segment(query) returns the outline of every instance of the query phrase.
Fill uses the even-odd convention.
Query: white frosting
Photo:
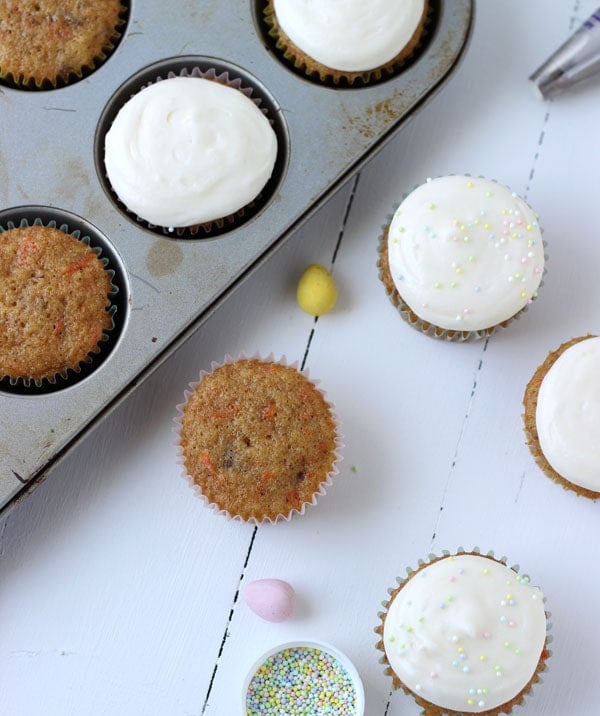
[[[543,378],[538,395],[536,413],[536,425],[542,452],[554,470],[572,483],[600,493],[600,336],[577,342],[563,352]]]
[[[370,70],[386,63],[399,54],[412,37],[421,21],[426,3],[422,0],[274,0],[274,11],[280,26],[297,47],[315,60],[329,68],[349,72]]]
[[[389,231],[389,265],[393,281],[401,297],[416,314],[427,322],[445,329],[467,331],[490,328],[514,316],[535,297],[543,274],[544,262],[543,242],[536,216],[523,200],[506,187],[490,180],[465,176],[446,176],[430,180],[413,191],[402,203],[394,215]]]
[[[452,709],[462,713],[476,713],[497,707],[515,697],[527,684],[536,670],[546,640],[546,621],[542,592],[530,585],[527,577],[522,577],[502,563],[478,555],[458,555],[443,559],[426,566],[409,579],[397,594],[389,608],[384,625],[384,647],[391,667],[405,685],[420,697],[444,709]]]
[[[276,136],[267,119],[254,103],[240,91],[214,81],[192,77],[177,77],[156,82],[133,96],[119,111],[105,139],[105,166],[110,183],[122,202],[133,212],[150,223],[165,227],[182,227],[207,222],[230,215],[254,199],[271,176],[277,153]]]

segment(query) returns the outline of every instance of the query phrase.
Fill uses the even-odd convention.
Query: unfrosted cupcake
[[[268,0],[265,9],[265,20],[270,29],[269,33],[275,40],[277,48],[294,67],[308,76],[318,76],[322,82],[332,81],[335,85],[342,81],[350,85],[360,82],[365,84],[393,74],[412,56],[424,34],[430,5],[427,0],[409,0],[403,3],[396,0],[349,0],[343,3],[335,0]]]
[[[526,388],[524,398],[524,420],[528,446],[535,460],[545,474],[563,487],[594,500],[600,498],[600,337],[588,335],[569,340],[550,353],[534,374]]]
[[[105,137],[104,165],[111,187],[128,210],[152,226],[174,228],[209,225],[241,211],[256,199],[272,175],[278,151],[277,137],[269,120],[253,100],[237,86],[215,77],[210,79],[197,73],[158,79],[138,92],[121,107]]]
[[[80,0],[9,0],[0,4],[0,78],[14,86],[32,89],[48,89],[61,86],[80,79],[101,64],[113,50],[123,31],[127,8],[120,0],[104,0],[100,2],[87,2]]]
[[[489,716],[510,712],[515,705],[522,702],[545,669],[548,656],[547,616],[542,591],[530,584],[529,578],[489,554],[459,551],[455,556],[445,552],[442,557],[431,556],[390,591],[377,631],[381,637],[377,646],[383,653],[382,661],[396,688],[401,688],[413,697],[429,716],[448,714],[485,714]]]
[[[451,340],[462,340],[487,336],[506,326],[535,299],[542,280],[545,265],[544,246],[537,216],[526,203],[506,186],[489,179],[452,175],[429,180],[412,191],[402,202],[385,228],[379,244],[378,268],[388,296],[407,322],[426,334]]]
[[[210,373],[204,373],[185,395],[186,401],[180,406],[177,431],[181,463],[188,478],[210,505],[231,517],[238,517],[245,521],[276,521],[304,511],[306,505],[316,503],[317,496],[324,493],[337,469],[341,441],[334,412],[324,395],[308,377],[294,367],[271,359],[242,358],[214,367]]]
[[[0,358],[0,379],[39,384],[44,381],[53,382],[57,376],[65,377],[69,371],[76,371],[99,350],[113,324],[110,309],[111,277],[98,253],[82,240],[55,227],[35,224],[0,231]]]

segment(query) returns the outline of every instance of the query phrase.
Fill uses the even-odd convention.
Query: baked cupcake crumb
[[[0,78],[17,86],[40,89],[61,86],[75,79],[80,79],[85,71],[91,71],[106,58],[119,38],[126,8],[119,0],[105,0],[98,2],[83,0],[5,0],[0,5]]]
[[[65,376],[68,370],[78,370],[81,363],[89,361],[112,326],[112,319],[108,309],[110,304],[111,279],[98,255],[88,244],[61,230],[50,226],[34,225],[0,231],[0,377],[15,380],[31,381],[54,380],[57,375]]]
[[[339,442],[335,417],[323,395],[308,378],[295,368],[272,361],[249,358],[224,364],[201,378],[182,408],[179,442],[185,471],[209,503],[235,517],[253,521],[272,520],[289,516],[293,511],[301,512],[306,504],[314,503],[316,495],[322,492],[334,470]]]

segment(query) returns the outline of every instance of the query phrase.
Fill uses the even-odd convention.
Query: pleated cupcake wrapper
[[[51,377],[37,379],[8,376],[0,377],[2,379],[8,379],[10,386],[22,386],[29,389],[33,384],[39,388],[47,384],[54,386],[59,378],[68,381],[71,375],[81,373],[81,365],[93,363],[95,356],[101,352],[102,344],[109,340],[110,334],[115,328],[114,316],[118,308],[112,301],[107,310],[111,319],[111,326],[104,331],[95,350],[87,354],[87,358],[75,367],[70,367],[57,373]],[[70,231],[67,223],[62,223],[52,220],[46,223],[39,217],[30,222],[24,218],[17,223],[13,221],[7,221],[5,226],[0,226],[0,241],[3,231],[34,226],[46,226],[50,228],[56,228],[73,237],[90,247],[99,258],[110,278],[110,288],[108,294],[109,299],[115,296],[119,290],[113,282],[115,270],[106,268],[109,262],[108,258],[102,258],[102,251],[101,247],[90,245],[91,239],[86,235],[81,236],[82,232],[78,229]]]
[[[131,210],[119,199],[121,206],[141,225],[153,230],[161,229],[166,236],[178,237],[189,234],[193,236],[205,234],[209,236],[214,227],[221,229],[238,221],[244,217],[248,209],[253,209],[262,199],[262,190],[254,199],[229,215],[215,219],[209,222],[181,227],[175,227],[159,226],[148,221]],[[157,75],[154,80],[146,83],[139,91],[159,82],[178,77],[189,77],[205,79],[219,83],[239,91],[252,101],[269,120],[268,108],[263,107],[261,98],[254,95],[253,87],[245,86],[241,78],[231,78],[227,71],[219,72],[213,68],[204,70],[197,66],[191,64],[189,68],[183,68],[180,72],[170,71],[165,76]]]
[[[551,632],[552,628],[551,613],[546,610],[546,637],[537,668],[527,685],[505,705],[478,712],[461,712],[437,706],[421,697],[405,685],[394,672],[388,661],[383,640],[384,623],[390,606],[394,598],[407,582],[411,579],[422,569],[433,563],[448,557],[466,554],[476,555],[489,558],[508,567],[518,574],[520,570],[519,564],[509,565],[506,556],[496,557],[493,550],[482,553],[479,547],[466,550],[462,547],[458,547],[454,553],[444,549],[440,555],[431,552],[425,560],[418,559],[416,570],[410,566],[406,568],[407,577],[396,576],[396,586],[388,588],[389,599],[382,602],[383,611],[378,612],[379,623],[374,631],[380,637],[375,646],[378,651],[382,652],[379,662],[384,668],[384,673],[392,679],[393,688],[402,690],[406,694],[413,697],[416,703],[423,709],[422,716],[472,716],[476,714],[480,716],[497,716],[501,714],[510,714],[515,705],[522,705],[525,699],[533,696],[533,687],[539,683],[544,683],[540,675],[548,669],[547,661],[553,655],[549,647],[553,639]],[[544,595],[544,604],[546,599]]]
[[[49,77],[37,80],[32,77],[27,77],[22,73],[16,74],[0,66],[0,82],[17,89],[44,91],[58,89],[75,83],[95,72],[112,54],[123,36],[123,32],[130,6],[129,0],[120,0],[123,8],[119,13],[119,18],[112,35],[104,46],[99,54],[91,58],[78,69],[71,69],[67,76],[58,75],[54,78]]]
[[[375,84],[381,81],[386,80],[401,72],[418,56],[419,52],[429,38],[433,12],[432,5],[428,2],[425,16],[419,37],[410,51],[401,57],[392,58],[388,63],[369,70],[353,72],[331,69],[306,56],[306,59],[298,54],[300,48],[296,49],[291,41],[279,26],[276,19],[272,0],[267,0],[263,13],[263,19],[268,29],[268,35],[273,41],[276,49],[284,60],[293,67],[297,73],[310,79],[320,82],[326,86],[358,88]]]
[[[600,499],[600,492],[594,491],[576,484],[563,477],[550,465],[541,448],[536,425],[536,412],[539,390],[544,377],[563,352],[573,345],[583,340],[594,337],[592,334],[574,338],[560,345],[555,351],[551,351],[543,362],[537,369],[526,387],[523,400],[525,410],[523,415],[524,429],[527,444],[533,458],[543,474],[567,490],[594,501]]]
[[[425,335],[450,342],[458,342],[475,341],[486,338],[507,328],[513,321],[517,320],[528,310],[529,304],[527,304],[511,317],[493,326],[487,328],[462,331],[442,328],[420,318],[408,305],[403,299],[392,278],[387,257],[387,247],[388,233],[393,217],[401,202],[394,205],[392,213],[387,215],[378,238],[378,256],[377,265],[379,278],[383,284],[388,298],[403,319],[411,326]],[[529,303],[533,302],[544,284],[543,280],[547,270],[544,264],[541,281],[536,291],[536,297],[531,298]],[[548,260],[548,255],[544,250],[544,257],[545,265]],[[543,248],[547,249],[547,242],[542,238]],[[406,198],[410,192],[403,193],[402,201]],[[419,187],[415,184],[413,190]],[[543,230],[540,226],[540,231],[543,235]]]
[[[236,359],[227,353],[221,363],[212,361],[210,370],[201,370],[198,380],[191,382],[184,392],[184,401],[176,406],[177,413],[173,420],[175,424],[173,431],[176,436],[175,444],[177,452],[177,463],[180,468],[182,476],[205,505],[217,514],[223,515],[229,520],[234,520],[254,524],[288,522],[296,515],[303,515],[308,506],[315,506],[319,497],[324,496],[334,477],[339,474],[339,465],[343,458],[342,452],[345,446],[340,429],[340,420],[332,404],[327,398],[326,392],[319,387],[320,381],[310,378],[308,370],[300,370],[298,361],[290,363],[284,355],[277,360],[272,353],[263,358],[259,352],[249,355],[241,352]],[[185,466],[185,460],[180,440],[180,435],[184,408],[203,378],[222,366],[234,363],[243,360],[257,360],[267,363],[275,363],[297,369],[321,393],[330,410],[330,414],[335,424],[335,440],[334,459],[331,468],[326,477],[320,484],[318,490],[313,493],[311,500],[303,502],[299,509],[293,508],[285,514],[281,513],[272,518],[268,517],[261,519],[253,517],[245,518],[240,515],[231,513],[226,509],[208,499],[200,487],[188,473]]]

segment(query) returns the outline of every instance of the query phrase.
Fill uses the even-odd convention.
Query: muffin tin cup
[[[548,257],[546,252],[547,242],[542,238],[544,250],[544,267],[541,280],[537,290],[535,298],[531,298],[527,304],[511,317],[495,325],[486,328],[463,331],[442,328],[422,319],[410,307],[403,299],[392,278],[388,261],[388,233],[395,212],[401,204],[397,203],[387,216],[378,239],[376,264],[379,278],[383,285],[387,296],[405,322],[424,335],[445,341],[458,343],[475,341],[489,337],[506,329],[509,325],[523,316],[534,301],[544,284],[544,279]],[[404,193],[403,199],[407,197],[409,193]],[[543,229],[539,229],[543,234]]]
[[[236,358],[226,354],[222,363],[212,362],[210,371],[202,370],[197,381],[191,382],[184,392],[184,401],[176,406],[177,413],[173,420],[175,424],[173,431],[176,436],[175,444],[177,452],[177,463],[183,477],[203,503],[217,514],[223,515],[229,520],[236,520],[253,524],[288,522],[295,516],[304,514],[308,506],[315,506],[319,497],[324,496],[334,477],[339,474],[339,466],[343,458],[342,452],[345,447],[340,429],[340,420],[333,405],[327,400],[327,394],[319,387],[319,381],[311,379],[307,370],[299,371],[322,395],[330,410],[330,414],[334,422],[336,436],[333,463],[326,477],[320,484],[318,489],[313,494],[311,500],[303,502],[298,509],[294,508],[288,512],[279,514],[273,518],[267,517],[260,519],[253,517],[246,518],[238,514],[234,514],[207,498],[201,488],[187,472],[180,440],[183,412],[188,401],[203,378],[222,366],[246,359],[277,363],[283,366],[288,366],[299,370],[298,362],[289,363],[285,356],[275,360],[273,354],[269,354],[266,358],[257,353],[250,355],[242,353]]]
[[[45,226],[58,229],[89,246],[99,258],[110,278],[108,297],[110,303],[106,309],[111,319],[111,326],[105,329],[95,350],[90,351],[77,367],[70,367],[50,377],[36,379],[17,376],[5,376],[0,378],[0,391],[18,395],[38,395],[51,393],[71,386],[86,378],[106,360],[118,342],[125,325],[128,306],[125,273],[119,257],[107,238],[88,222],[72,213],[56,208],[37,206],[23,206],[0,211],[0,242],[4,231],[31,226]]]
[[[122,214],[138,226],[161,236],[179,239],[197,239],[214,238],[237,228],[256,216],[265,208],[282,182],[288,162],[289,137],[280,107],[267,90],[254,78],[241,68],[216,58],[197,56],[184,56],[165,59],[144,68],[132,76],[113,94],[100,117],[95,139],[95,156],[97,173],[103,188],[109,198]],[[201,78],[219,83],[241,92],[255,104],[270,122],[277,138],[277,155],[272,174],[256,197],[233,213],[204,223],[181,227],[156,226],[129,209],[112,187],[105,169],[104,156],[105,137],[119,111],[129,99],[140,91],[156,83],[177,77]]]
[[[346,684],[350,684],[354,695],[354,707],[343,711],[344,716],[363,716],[365,708],[365,700],[364,689],[360,675],[351,660],[340,650],[328,643],[316,640],[304,640],[284,643],[270,648],[255,661],[248,671],[243,684],[240,714],[244,716],[256,715],[256,709],[250,709],[248,702],[248,693],[254,678],[261,667],[266,664],[270,664],[273,657],[284,656],[287,651],[300,650],[298,651],[314,650],[330,657],[336,672],[333,676],[342,676]],[[329,681],[321,674],[317,679],[317,686],[320,677],[323,681],[322,688],[326,691],[330,685],[336,687],[336,684]],[[281,681],[276,690],[281,690]]]
[[[440,9],[439,4],[440,0],[428,0],[421,31],[416,39],[410,41],[409,48],[385,64],[368,70],[351,72],[331,69],[313,60],[296,48],[279,26],[275,14],[272,0],[258,0],[258,12],[262,17],[261,30],[266,43],[283,64],[301,77],[315,83],[334,89],[358,89],[371,86],[390,79],[409,68],[420,57],[421,53],[425,50],[438,21]]]
[[[482,553],[479,547],[466,550],[460,546],[454,553],[444,549],[440,555],[431,552],[426,559],[418,559],[417,568],[406,567],[407,577],[396,577],[396,585],[388,588],[389,598],[382,602],[383,611],[378,612],[379,623],[374,630],[379,638],[376,644],[376,649],[382,653],[379,662],[383,667],[385,675],[391,677],[393,688],[402,690],[405,694],[412,697],[419,706],[424,709],[422,716],[467,716],[471,713],[475,713],[479,716],[497,716],[510,713],[515,705],[522,705],[526,699],[533,697],[533,689],[536,684],[544,682],[541,675],[548,670],[548,661],[552,654],[550,647],[553,638],[551,632],[552,628],[551,613],[545,609],[546,623],[546,637],[537,668],[524,688],[506,704],[482,711],[474,712],[463,714],[454,710],[434,705],[421,697],[403,683],[395,674],[387,658],[383,638],[385,620],[390,606],[396,595],[409,580],[413,578],[422,569],[444,558],[462,555],[474,555],[488,558],[509,568],[518,574],[520,570],[519,564],[509,565],[506,556],[496,557],[493,550]]]
[[[4,86],[3,136],[9,170],[4,185],[4,207],[33,206],[62,207],[95,225],[83,234],[98,227],[110,250],[115,246],[123,261],[115,253],[119,288],[115,326],[99,354],[77,374],[40,386],[0,385],[0,405],[6,417],[1,444],[0,511],[7,510],[51,473],[59,458],[68,452],[197,330],[230,294],[284,243],[294,238],[297,229],[405,125],[452,76],[466,53],[473,27],[473,0],[458,0],[451,4],[435,0],[440,12],[417,59],[388,81],[342,91],[305,80],[282,63],[267,40],[261,0],[240,4],[233,14],[227,4],[209,0],[191,14],[184,2],[167,9],[157,0],[127,4],[128,12],[118,46],[86,80],[48,92],[25,91]],[[121,105],[148,83],[195,67],[237,80],[262,100],[279,140],[274,173],[255,203],[229,224],[179,233],[145,225],[119,205],[103,172],[103,136]]]

